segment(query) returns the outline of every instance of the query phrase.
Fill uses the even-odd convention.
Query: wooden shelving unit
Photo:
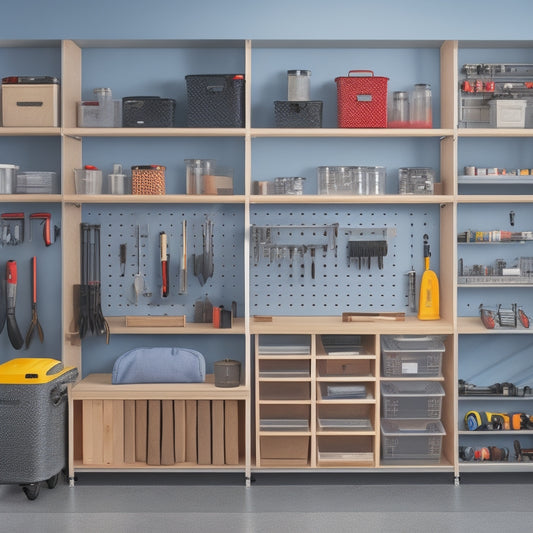
[[[503,195],[459,194],[458,175],[458,144],[465,140],[511,138],[521,142],[533,137],[532,129],[476,129],[458,128],[459,47],[465,45],[454,41],[397,42],[236,40],[198,41],[116,41],[66,40],[52,44],[61,49],[62,124],[60,128],[0,128],[0,137],[58,137],[61,141],[62,193],[57,195],[0,195],[1,204],[55,202],[62,206],[62,358],[66,365],[78,366],[83,379],[71,388],[69,476],[73,479],[77,470],[119,469],[124,470],[236,470],[244,473],[248,482],[253,469],[351,470],[450,471],[458,478],[461,471],[506,470],[506,465],[467,465],[458,460],[458,447],[463,437],[458,412],[457,382],[460,335],[497,335],[508,331],[484,329],[477,317],[457,317],[458,290],[457,275],[457,210],[463,204],[533,204],[533,195],[513,195],[508,189]],[[142,205],[163,204],[235,204],[243,207],[243,248],[245,311],[230,330],[215,330],[206,324],[187,324],[182,328],[133,328],[125,326],[124,317],[108,317],[112,335],[242,335],[246,348],[242,386],[222,391],[209,382],[203,384],[112,386],[108,374],[84,374],[81,344],[74,329],[73,288],[79,282],[81,206],[92,204]],[[440,256],[441,320],[423,322],[409,315],[404,322],[344,324],[339,316],[273,316],[271,322],[258,322],[250,314],[250,252],[249,235],[252,207],[271,204],[286,207],[294,205],[382,205],[387,211],[397,206],[440,206]],[[318,48],[334,53],[337,48],[419,48],[435,51],[440,63],[440,127],[432,129],[343,129],[328,127],[317,129],[280,129],[260,126],[252,115],[252,103],[259,72],[251,68],[256,52]],[[215,50],[223,48],[235,55],[246,80],[246,122],[244,128],[77,128],[76,104],[81,100],[84,53],[99,48],[175,48],[186,54],[188,49]],[[374,142],[434,142],[439,144],[441,194],[433,196],[402,196],[391,194],[376,196],[260,196],[251,194],[254,176],[254,141],[271,142],[292,139],[302,142],[357,142],[368,139]],[[134,141],[139,138],[216,140],[233,139],[243,144],[244,187],[232,196],[195,196],[180,194],[160,196],[75,195],[72,171],[82,165],[84,144],[112,138]],[[118,441],[108,441],[98,460],[82,461],[85,432],[90,430],[82,404],[91,402],[92,413],[102,409],[101,438],[108,429],[113,433],[125,401],[151,401],[238,402],[238,458],[234,464],[199,464],[193,461],[178,461],[169,467],[114,459],[111,451]],[[446,430],[441,461],[433,465],[381,465],[380,452],[380,342],[381,335],[444,335],[446,350],[441,381],[446,391],[442,420]],[[361,335],[367,348],[363,355],[326,356],[320,343],[321,335]],[[299,335],[308,340],[309,353],[262,354],[260,338]],[[367,397],[359,399],[325,399],[322,387],[334,384],[364,385]],[[323,420],[368,420],[368,426],[352,428],[324,425]],[[296,421],[293,428],[267,427],[261,421],[288,418]],[[354,369],[340,377],[331,370],[340,366]],[[38,48],[51,44],[37,41],[16,44]],[[523,465],[511,464],[508,471],[519,471]],[[252,381],[251,371],[254,354],[256,372]],[[94,451],[96,440],[84,444]],[[257,414],[252,424],[252,404]],[[526,329],[512,333],[529,334]]]

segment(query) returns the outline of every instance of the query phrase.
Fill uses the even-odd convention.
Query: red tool
[[[40,342],[43,343],[44,341],[44,334],[40,323],[38,318],[37,311],[37,268],[36,259],[35,255],[32,259],[32,319],[25,339],[26,349],[30,346],[31,341],[34,330],[36,329]]]
[[[162,296],[167,297],[169,293],[169,269],[167,249],[167,236],[165,232],[160,232],[160,258],[161,262],[162,284]]]
[[[7,326],[8,336],[13,348],[17,350],[22,348],[24,344],[24,340],[21,334],[15,317],[16,299],[17,277],[17,263],[13,260],[8,260],[6,267],[6,279],[7,285],[6,290],[7,300]]]
[[[40,212],[30,214],[30,241],[31,239],[31,221],[36,219],[43,220],[43,239],[46,246],[49,246],[54,243],[56,238],[59,233],[59,228],[56,226],[54,226],[54,231],[52,235],[51,228],[51,213]]]

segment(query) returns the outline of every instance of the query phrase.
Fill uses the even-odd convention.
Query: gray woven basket
[[[322,127],[322,117],[323,101],[274,101],[275,123],[277,128],[318,128]]]
[[[242,128],[245,124],[245,83],[244,76],[240,74],[229,74],[213,75],[208,74],[204,75],[189,75],[185,77],[187,89],[187,127],[227,127]]]
[[[67,450],[67,384],[75,380],[78,373],[77,369],[72,369],[60,375],[56,380],[41,384],[0,384],[0,483],[33,483],[46,480],[59,473],[66,466]]]

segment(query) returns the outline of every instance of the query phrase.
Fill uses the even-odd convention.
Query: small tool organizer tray
[[[337,249],[338,223],[320,226],[305,225],[295,226],[259,226],[253,225],[251,231],[253,247],[254,260],[257,264],[263,257],[270,263],[284,259],[292,260],[296,257],[304,257],[308,252],[311,257],[315,256],[317,250],[327,253],[331,251],[337,256]]]
[[[520,257],[513,261],[514,267],[507,268],[507,261],[498,258],[492,265],[464,265],[462,259],[459,259],[459,274],[457,279],[458,285],[481,284],[511,285],[518,284],[533,284],[533,257]],[[505,270],[508,273],[504,274]]]
[[[530,325],[530,319],[522,307],[515,303],[507,306],[501,304],[491,307],[481,304],[479,308],[481,321],[487,329],[511,328],[518,329],[529,329]]]

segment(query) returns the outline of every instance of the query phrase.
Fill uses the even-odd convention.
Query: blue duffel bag
[[[125,353],[116,360],[113,368],[112,379],[112,384],[143,383],[196,383],[205,381],[205,359],[203,355],[195,350],[176,347],[157,347],[153,348],[136,348]]]

